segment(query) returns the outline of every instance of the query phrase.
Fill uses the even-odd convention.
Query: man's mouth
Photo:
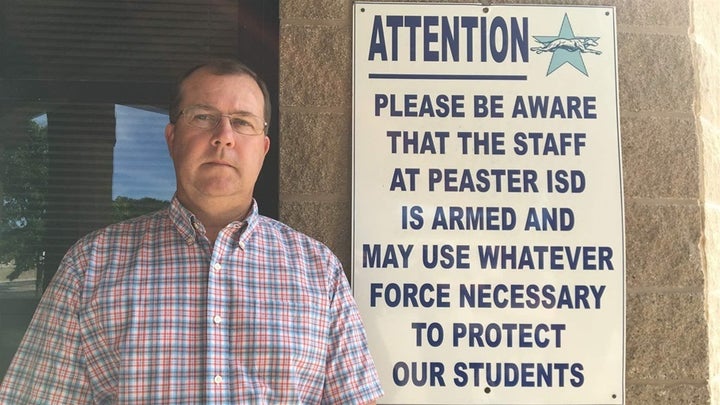
[[[234,167],[233,165],[226,161],[218,160],[212,160],[214,161],[209,161],[205,163],[206,165],[217,166],[221,166]]]

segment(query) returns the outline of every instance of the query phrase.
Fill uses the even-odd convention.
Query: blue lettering
[[[508,47],[508,34],[506,22],[502,17],[496,17],[491,21],[490,32],[490,41],[489,39],[491,54],[495,62],[503,62],[506,58]],[[498,31],[500,31],[500,38],[497,37]],[[499,43],[500,49],[496,49]]]
[[[450,305],[449,299],[450,295],[450,284],[436,284],[424,283],[420,285],[412,283],[403,283],[402,285],[395,283],[389,283],[385,285],[381,283],[372,283],[370,302],[371,306],[375,306],[379,300],[384,301],[385,305],[391,308],[400,306],[405,308],[410,307],[416,308],[419,307],[428,308],[432,307],[443,308],[448,308]]]
[[[487,284],[467,285],[459,285],[459,307],[464,308],[492,308],[535,309],[539,308],[550,309],[600,309],[603,296],[607,286],[583,285],[562,285],[557,290],[553,284],[546,284],[541,287],[535,284],[501,284],[491,285]],[[536,342],[540,346],[542,343]]]
[[[512,117],[531,118],[590,119],[597,119],[596,104],[596,96],[553,96],[552,99],[548,96],[517,96],[514,104]]]
[[[368,59],[369,61],[375,60],[376,53],[380,55],[381,60],[386,61],[387,59],[387,51],[386,49],[384,33],[381,16],[375,16],[373,21],[373,25],[370,43],[370,47]]]
[[[373,24],[370,35],[368,59],[387,61],[389,56],[392,61],[397,61],[400,55],[400,44],[407,44],[407,57],[409,61],[417,61],[419,48],[423,62],[447,61],[460,62],[462,57],[466,61],[488,62],[488,51],[492,62],[502,63],[506,61],[517,62],[529,62],[529,25],[527,17],[521,18],[512,17],[508,19],[499,16],[492,19],[488,24],[487,17],[469,16],[424,16],[412,15],[408,16],[394,15],[384,17],[379,15],[373,17]],[[461,56],[461,43],[466,45]]]
[[[391,48],[392,50],[391,55],[392,61],[398,61],[398,28],[402,27],[404,19],[403,16],[387,16],[387,24],[391,29]]]
[[[452,60],[457,62],[459,59],[459,32],[458,17],[453,17],[453,25],[450,24],[447,18],[443,18],[442,30],[442,34],[441,36],[443,41],[442,52],[442,61],[448,61],[448,50],[452,55]]]
[[[478,28],[478,19],[474,17],[467,17],[465,16],[461,18],[461,26],[465,29],[466,33],[465,37],[466,43],[466,57],[467,61],[472,62],[473,60],[473,30]]]
[[[367,244],[363,244],[363,268],[400,268],[408,268],[408,261],[414,245],[395,245],[391,244],[386,246],[383,255],[383,246],[378,244],[373,245]],[[402,261],[402,264],[398,260],[398,253]]]
[[[438,61],[439,59],[438,51],[434,51],[430,50],[430,45],[438,42],[438,36],[437,32],[431,31],[431,28],[437,27],[439,23],[439,18],[436,16],[425,16],[424,21],[424,61]]]
[[[416,39],[417,41],[416,29],[421,26],[421,16],[405,16],[405,26],[410,29],[409,45],[409,49],[410,53],[409,58],[410,61],[416,61]]]

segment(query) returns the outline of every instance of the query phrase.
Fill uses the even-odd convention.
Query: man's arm
[[[77,313],[81,284],[78,275],[68,266],[62,265],[40,302],[31,322],[0,387],[0,404],[84,404],[92,401],[87,380]]]
[[[331,303],[331,315],[333,320],[329,331],[330,345],[328,352],[328,359],[325,394],[322,403],[362,403],[373,404],[383,394],[373,360],[369,352],[365,330],[356,304],[351,294],[349,284],[340,265],[336,258],[332,263],[334,278],[334,296]]]

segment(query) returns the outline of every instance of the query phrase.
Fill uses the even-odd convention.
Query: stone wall
[[[707,325],[709,340],[709,387],[713,403],[720,403],[720,180],[718,176],[720,172],[720,47],[720,4],[711,0],[694,0],[691,5],[691,24],[690,37],[694,45],[694,61],[696,73],[695,88],[695,119],[701,154],[701,205],[704,209],[703,233],[704,271],[706,279]]]
[[[720,278],[709,271],[719,269],[720,219],[718,200],[720,142],[718,134],[719,103],[718,23],[720,19],[720,3],[715,0],[672,0],[536,1],[482,1],[484,5],[519,3],[530,4],[614,5],[617,13],[620,105],[624,175],[627,265],[626,356],[626,404],[708,404],[712,395],[720,399],[720,370],[717,365],[720,305]],[[330,245],[349,270],[350,260],[351,209],[352,5],[351,0],[280,0],[280,216],[284,221]]]

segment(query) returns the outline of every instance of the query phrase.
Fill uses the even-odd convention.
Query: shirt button
[[[213,265],[213,269],[217,271],[220,271],[222,267],[220,263],[216,263]]]
[[[220,324],[222,320],[222,317],[219,315],[215,315],[213,318],[213,322],[216,324]]]
[[[214,383],[219,384],[223,382],[223,379],[221,375],[216,375],[214,378]]]
[[[242,241],[240,241],[239,244],[240,249],[245,250],[245,243]]]

